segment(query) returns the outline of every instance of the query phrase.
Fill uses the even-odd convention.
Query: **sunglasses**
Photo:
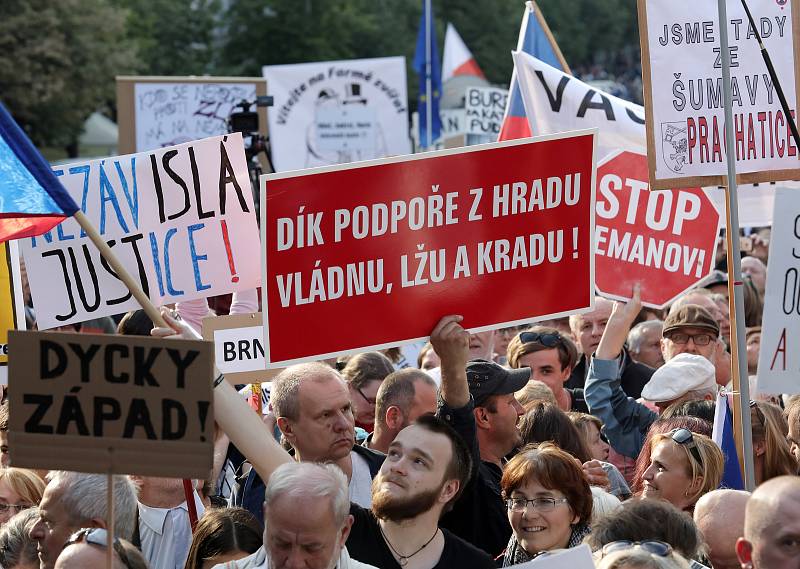
[[[604,546],[601,551],[601,558],[615,551],[620,551],[637,547],[641,548],[651,554],[661,557],[667,557],[671,555],[673,551],[672,546],[664,542],[655,540],[638,542],[622,540],[609,543]]]
[[[558,346],[564,341],[561,335],[557,333],[522,332],[519,335],[521,342],[525,344],[535,342],[542,344],[546,347],[551,348]]]
[[[703,461],[693,436],[693,433],[687,429],[683,428],[679,428],[670,432],[672,440],[678,444],[684,446],[686,446],[690,453],[701,466],[703,465]]]
[[[750,409],[755,409],[757,418],[759,423],[762,428],[766,428],[765,419],[763,413],[760,409],[755,400],[750,400],[749,405]]]
[[[83,542],[106,549],[108,545],[108,533],[106,529],[102,528],[83,528],[72,534],[64,544],[64,548],[70,545]],[[127,567],[131,566],[126,553],[119,539],[115,537],[112,544],[114,551],[119,557],[123,564]]]

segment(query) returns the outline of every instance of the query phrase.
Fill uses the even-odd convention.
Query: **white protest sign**
[[[501,128],[509,90],[490,87],[469,87],[465,95],[466,133],[477,135],[492,135],[496,141]]]
[[[256,86],[250,83],[136,83],[134,87],[136,147],[138,153],[228,133],[227,118],[241,100],[254,101],[256,97]]]
[[[576,547],[557,551],[551,553],[547,552],[531,561],[515,565],[518,569],[594,569],[595,565],[590,547],[586,544],[582,544]]]
[[[642,41],[642,61],[647,127],[650,180],[653,189],[722,184],[727,171],[724,132],[725,115],[723,105],[721,57],[717,3],[688,0],[638,0],[639,24]],[[798,154],[772,80],[761,55],[758,43],[741,3],[729,2],[727,10],[727,24],[731,61],[731,88],[737,173],[743,182],[793,179],[799,177]],[[793,26],[793,15],[797,8],[797,0],[747,0],[792,113],[796,110],[798,89],[797,36]]]
[[[259,240],[252,195],[241,134],[222,136],[150,152],[54,167],[54,172],[129,272],[157,306],[258,287],[261,268],[250,261],[259,254]],[[74,220],[70,217],[49,233],[20,242],[40,330],[137,309],[139,305]]]
[[[550,134],[589,128],[598,128],[597,155],[600,160],[612,151],[625,150],[642,153],[646,153],[644,108],[601,91],[523,52],[512,52],[527,116],[533,135]]]
[[[769,269],[767,277],[758,368],[758,393],[800,393],[800,352],[795,348],[800,338],[800,195],[797,190],[779,189],[775,194],[775,204],[769,254]]]
[[[295,170],[316,166],[329,165],[409,153],[411,149],[408,128],[407,94],[405,58],[401,57],[380,58],[270,66],[264,66],[263,72],[274,100],[274,108],[270,110],[269,119],[273,163],[277,171]]]

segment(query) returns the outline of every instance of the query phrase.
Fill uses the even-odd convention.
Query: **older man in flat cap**
[[[707,310],[697,305],[688,304],[670,313],[664,323],[661,345],[666,363],[656,371],[642,392],[642,397],[655,403],[662,410],[671,404],[690,399],[714,399],[716,391],[714,359],[718,347],[719,325]],[[627,397],[620,386],[618,360],[630,327],[641,307],[640,291],[637,285],[630,302],[624,305],[617,303],[607,324],[603,336],[592,360],[584,395],[591,413],[603,421],[605,434],[613,448],[621,454],[633,458],[637,457],[642,447],[647,431],[658,415],[646,406]]]

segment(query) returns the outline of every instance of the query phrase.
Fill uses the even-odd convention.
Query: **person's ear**
[[[338,544],[340,548],[344,547],[351,530],[354,521],[354,517],[352,515],[348,515],[342,528],[341,529],[339,537],[339,542]]]
[[[444,503],[448,503],[458,493],[460,486],[460,482],[456,479],[451,479],[444,484],[441,491],[440,490],[439,502]]]
[[[694,478],[688,487],[685,494],[688,498],[688,496],[696,496],[701,489],[704,482],[704,476],[699,475]]]
[[[485,407],[475,407],[473,411],[475,419],[476,427],[480,429],[487,429],[491,427],[491,423],[490,414]]]
[[[294,431],[293,426],[291,421],[285,417],[278,417],[276,422],[279,429],[286,439],[292,444],[296,438]]]
[[[737,557],[741,565],[742,569],[752,569],[753,565],[752,558],[752,544],[747,540],[741,537],[736,541],[735,549]]]
[[[389,406],[386,411],[385,418],[385,422],[387,427],[392,430],[399,430],[403,423],[404,417],[402,412],[399,407],[395,406]]]
[[[754,439],[753,444],[754,456],[763,456],[766,451],[766,444],[765,440],[754,441]]]

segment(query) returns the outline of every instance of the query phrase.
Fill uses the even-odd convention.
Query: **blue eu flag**
[[[441,121],[439,111],[439,104],[442,88],[441,75],[435,27],[432,8],[429,0],[423,0],[423,9],[421,17],[414,60],[414,68],[419,76],[418,116],[419,138],[421,146],[428,148],[441,136]],[[430,115],[430,132],[428,131],[429,113]]]

